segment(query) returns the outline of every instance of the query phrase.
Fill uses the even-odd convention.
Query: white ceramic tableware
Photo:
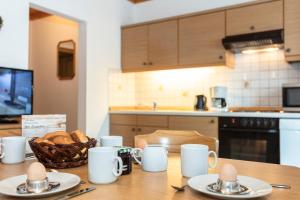
[[[97,184],[108,184],[116,181],[121,174],[122,174],[123,164],[122,160],[121,158],[117,156],[117,151],[115,148],[111,147],[96,147],[88,150],[88,177],[90,182]]]
[[[191,177],[199,175],[207,174],[208,172],[208,168],[215,168],[217,164],[217,155],[214,151],[210,151],[208,150],[208,146],[199,144],[183,144],[185,145],[181,145],[181,172],[184,177]],[[209,164],[208,160],[209,155],[213,155],[214,157],[214,162]]]
[[[1,154],[0,156],[2,163],[7,164],[14,164],[23,162],[25,159],[26,141],[26,137],[17,136],[15,137],[3,137],[0,144],[1,146]]]
[[[25,198],[40,198],[50,196],[70,189],[75,187],[79,185],[81,180],[79,176],[73,174],[57,172],[50,172],[46,174],[50,182],[59,182],[60,186],[52,190],[41,193],[39,193],[19,194],[16,189],[19,185],[26,182],[27,176],[28,175],[25,175],[17,176],[5,179],[1,181],[0,182],[0,194],[8,196],[11,196],[20,198],[24,199]]]
[[[152,172],[157,172],[166,171],[168,166],[168,153],[167,148],[161,145],[149,145],[144,148],[144,150],[137,148],[133,149],[132,154],[137,163],[141,165],[143,170],[145,171]],[[137,155],[141,155],[141,162],[137,157]]]
[[[267,195],[271,193],[272,191],[272,186],[269,184],[261,180],[250,177],[244,176],[238,176],[237,179],[238,179],[240,184],[245,186],[251,189],[251,192],[246,194],[240,195],[227,195],[211,192],[207,190],[207,185],[216,182],[219,176],[218,174],[208,174],[204,175],[201,175],[193,177],[192,178],[188,180],[188,185],[193,189],[200,192],[214,197],[215,198],[222,199],[226,199],[230,200],[235,199],[248,199],[262,197]]]
[[[103,136],[101,137],[100,138],[100,143],[102,147],[108,147],[119,146],[123,146],[123,137],[121,136]]]

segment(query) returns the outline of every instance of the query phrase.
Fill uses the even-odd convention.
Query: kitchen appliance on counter
[[[300,159],[299,155],[300,149],[300,119],[280,119],[280,164],[293,166],[300,167]]]
[[[279,164],[280,160],[279,133],[279,118],[267,118],[245,117],[219,117],[219,155],[221,158],[225,158],[254,161]]]
[[[228,111],[228,109],[226,101],[227,95],[227,88],[222,86],[214,86],[216,87],[211,87],[210,90],[211,99],[212,103],[211,108],[212,111],[217,111],[224,112]]]
[[[283,84],[282,89],[282,100],[283,110],[289,112],[300,112],[300,84]]]
[[[195,110],[201,111],[205,111],[208,110],[207,105],[207,99],[205,95],[197,95],[196,98]]]

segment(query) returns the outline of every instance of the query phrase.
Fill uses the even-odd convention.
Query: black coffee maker
[[[207,102],[207,99],[205,95],[197,95],[196,98],[195,110],[205,111],[208,110],[207,105],[206,106]]]

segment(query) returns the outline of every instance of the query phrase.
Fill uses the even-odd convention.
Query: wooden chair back
[[[180,152],[180,146],[183,144],[203,144],[208,146],[210,150],[214,151],[218,154],[219,143],[218,139],[212,137],[208,137],[201,134],[196,131],[187,131],[167,130],[158,130],[153,133],[144,135],[139,135],[135,136],[135,147],[136,145],[138,140],[144,140],[149,144],[162,144],[167,146],[169,152],[173,152],[176,153]]]

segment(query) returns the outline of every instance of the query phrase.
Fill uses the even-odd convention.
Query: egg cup
[[[219,179],[218,179],[216,183],[213,183],[207,186],[207,189],[212,192],[216,193],[220,193],[226,195],[239,195],[248,194],[251,190],[247,187],[239,184],[238,180],[234,181],[226,181]]]
[[[43,180],[32,181],[28,179],[26,181],[26,187],[28,192],[33,193],[41,193],[49,190],[49,181],[47,177]]]

